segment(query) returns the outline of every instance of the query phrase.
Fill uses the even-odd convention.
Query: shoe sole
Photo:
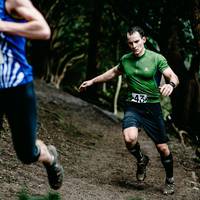
[[[169,195],[173,195],[174,194],[174,190],[173,192],[163,192],[163,195],[167,195],[165,196]]]

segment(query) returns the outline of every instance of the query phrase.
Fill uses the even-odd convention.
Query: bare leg
[[[40,150],[40,155],[38,161],[39,161],[43,163],[51,165],[54,159],[53,155],[50,154],[48,150],[46,145],[45,145],[43,141],[39,140],[38,141],[37,139],[36,144],[39,148]]]
[[[123,133],[126,146],[128,150],[137,160],[137,169],[136,176],[138,181],[144,181],[144,180],[146,176],[146,167],[149,161],[149,160],[148,156],[144,155],[141,150],[140,147],[140,145],[137,140],[138,136],[138,128],[134,127],[131,127],[124,129]]]

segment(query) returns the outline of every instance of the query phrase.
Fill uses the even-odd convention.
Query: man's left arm
[[[163,72],[164,77],[167,79],[168,83],[165,84],[159,87],[160,91],[160,92],[163,96],[167,96],[171,95],[172,91],[173,93],[174,88],[176,88],[178,86],[179,82],[179,80],[177,76],[169,66],[168,68],[166,68]]]
[[[46,40],[50,38],[51,32],[50,28],[43,16],[33,5],[30,0],[6,0],[5,3],[5,8],[7,12],[9,15],[17,17],[17,18],[26,20],[26,22],[22,23],[13,22],[0,20],[0,31],[3,32],[14,35],[22,36],[27,38],[30,39],[42,39]]]

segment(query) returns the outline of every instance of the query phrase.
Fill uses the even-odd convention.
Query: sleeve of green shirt
[[[158,61],[157,59],[158,63],[158,70],[162,73],[165,69],[169,67],[168,63],[165,57],[159,54],[158,55]]]

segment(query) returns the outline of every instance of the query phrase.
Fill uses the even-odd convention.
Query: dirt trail
[[[59,191],[63,200],[148,200],[200,200],[200,184],[198,175],[200,168],[199,164],[193,162],[193,151],[191,147],[183,148],[177,139],[171,138],[170,146],[174,156],[174,171],[176,183],[176,194],[169,196],[162,196],[161,191],[164,181],[164,171],[160,161],[159,156],[153,144],[142,131],[140,135],[140,140],[142,148],[151,158],[147,173],[147,177],[144,183],[140,185],[137,182],[135,176],[136,165],[135,161],[127,151],[124,145],[121,133],[121,127],[120,122],[114,121],[95,107],[81,100],[70,95],[47,86],[44,83],[38,82],[37,89],[40,127],[39,132],[39,137],[47,143],[55,144],[59,150],[60,154],[60,158],[63,164],[65,172],[65,178],[63,186]],[[47,181],[46,174],[41,164],[36,164],[29,166],[22,165],[16,158],[10,139],[10,134],[5,122],[4,126],[6,130],[1,133],[0,160],[0,200],[17,200],[16,194],[25,186],[31,195],[46,195],[50,190]]]

